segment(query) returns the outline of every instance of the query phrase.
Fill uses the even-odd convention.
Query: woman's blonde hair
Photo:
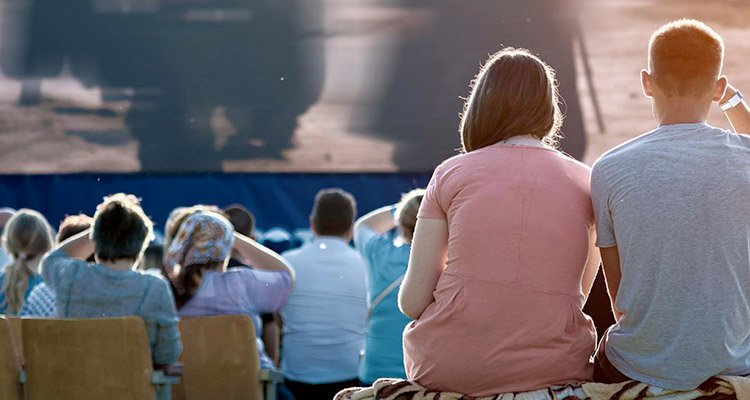
[[[26,209],[21,209],[12,216],[7,223],[2,238],[3,246],[13,260],[5,269],[2,289],[5,299],[6,313],[10,315],[17,314],[21,309],[25,300],[25,294],[28,288],[28,281],[30,276],[37,273],[30,265],[31,261],[42,256],[53,247],[53,230],[45,218],[37,211]]]
[[[417,216],[420,205],[425,193],[425,189],[414,189],[403,195],[399,203],[396,208],[395,216],[394,216],[399,225],[402,229],[404,237],[410,240],[412,239],[417,220]]]
[[[525,135],[532,135],[553,147],[558,147],[563,116],[559,106],[559,95],[554,70],[536,56],[527,50],[507,47],[492,55],[481,69],[472,84],[471,94],[465,103],[460,128],[463,151],[468,152],[485,147],[514,136]]]

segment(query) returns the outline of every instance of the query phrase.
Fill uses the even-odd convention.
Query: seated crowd
[[[428,389],[462,393],[473,397],[529,391],[590,381],[613,383],[635,380],[664,389],[692,391],[714,375],[750,376],[750,213],[746,204],[750,194],[750,136],[750,108],[722,74],[724,41],[708,25],[683,19],[656,30],[649,45],[649,69],[641,72],[643,92],[652,100],[658,128],[605,153],[591,169],[557,149],[562,117],[553,69],[528,50],[507,48],[492,55],[473,82],[460,127],[463,152],[437,166],[426,189],[406,193],[397,205],[382,207],[356,220],[357,208],[354,196],[340,189],[322,189],[315,197],[309,222],[313,237],[299,248],[277,253],[253,239],[253,216],[242,207],[191,206],[175,209],[167,220],[161,245],[154,238],[152,223],[134,196],[120,193],[105,198],[91,219],[83,215],[65,218],[55,239],[46,218],[33,210],[0,210],[6,266],[1,276],[0,312],[8,315],[70,317],[140,316],[146,322],[154,364],[175,363],[182,350],[177,325],[180,317],[237,314],[252,318],[262,367],[281,370],[286,378],[280,398],[329,399],[343,388],[372,384],[379,378],[406,378]],[[594,323],[583,311],[601,261],[615,322],[598,342]],[[712,103],[719,103],[734,131],[710,127],[706,122]]]

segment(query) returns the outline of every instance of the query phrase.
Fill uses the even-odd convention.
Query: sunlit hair
[[[460,126],[461,139],[464,152],[468,152],[482,148],[512,137],[522,135],[533,135],[550,146],[557,147],[563,118],[559,105],[559,95],[554,70],[526,49],[506,48],[490,56],[472,83],[471,94],[465,103]]]
[[[653,82],[659,88],[669,97],[677,96],[681,97],[688,96],[701,97],[714,88],[722,68],[724,56],[724,44],[722,38],[712,29],[702,22],[690,19],[681,19],[664,25],[652,34],[649,44],[649,67]]]
[[[349,193],[341,189],[335,188],[320,190],[316,195],[312,211],[311,218],[314,225],[314,230],[317,235],[332,236],[340,236],[345,234],[351,230],[356,214],[356,202],[353,196]]]
[[[410,240],[412,239],[417,220],[417,216],[420,205],[425,193],[425,189],[415,189],[403,195],[396,209],[395,218],[399,225],[402,229],[404,237]]]
[[[12,216],[7,223],[2,238],[3,246],[12,259],[11,263],[5,267],[2,289],[5,299],[6,313],[12,315],[17,314],[23,306],[30,276],[39,272],[32,270],[32,262],[36,261],[52,248],[53,243],[52,228],[44,217],[36,211],[27,209],[21,209]]]
[[[99,260],[115,261],[121,259],[138,259],[148,243],[153,237],[153,227],[152,222],[145,214],[140,205],[139,201],[135,196],[119,193],[104,198],[103,202],[97,206],[93,224],[92,239],[95,244],[95,254]]]
[[[83,214],[67,216],[60,224],[55,240],[57,245],[71,237],[92,227],[93,223],[93,218]]]

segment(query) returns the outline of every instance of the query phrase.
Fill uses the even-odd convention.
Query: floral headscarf
[[[231,253],[234,241],[232,224],[222,216],[213,212],[199,212],[186,218],[179,228],[167,251],[165,259],[165,266],[171,280],[174,281],[178,278],[183,267],[196,264],[203,264],[213,262],[223,262]]]

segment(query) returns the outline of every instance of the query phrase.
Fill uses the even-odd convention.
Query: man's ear
[[[717,80],[713,98],[713,101],[717,102],[721,100],[724,96],[727,88],[728,82],[728,78],[727,80],[726,76],[722,76]]]
[[[646,97],[653,97],[653,81],[651,76],[647,70],[643,69],[641,71],[641,78],[642,88],[643,92]]]

